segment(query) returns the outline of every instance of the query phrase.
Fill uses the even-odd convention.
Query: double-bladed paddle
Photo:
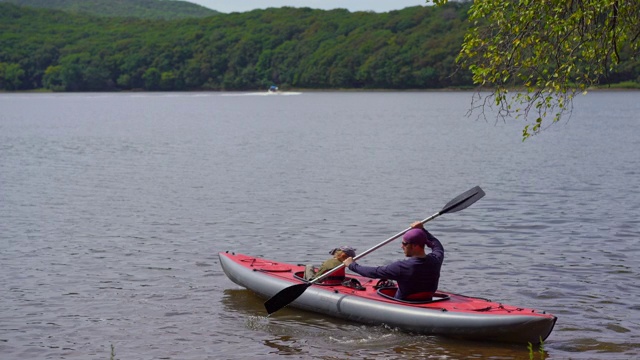
[[[312,280],[307,282],[290,286],[282,290],[267,300],[264,304],[268,314],[274,313],[294,301],[303,294],[305,290],[313,284],[320,281],[339,269],[345,267],[344,263],[340,265]],[[422,224],[434,219],[439,216],[448,213],[460,211],[470,206],[485,195],[484,191],[478,186],[476,186],[448,202],[440,211],[421,221]],[[409,227],[384,241],[356,256],[354,260],[359,259],[403,235],[413,228]]]

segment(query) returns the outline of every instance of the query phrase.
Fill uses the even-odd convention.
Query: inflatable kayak
[[[438,291],[429,301],[402,301],[392,298],[396,290],[391,282],[378,279],[372,279],[356,275],[348,274],[344,281],[327,281],[312,284],[303,294],[289,305],[293,307],[358,322],[378,325],[382,324],[405,331],[431,335],[436,335],[473,340],[536,344],[548,338],[558,318],[543,311],[498,303],[485,299]],[[221,265],[225,273],[231,281],[254,292],[263,298],[269,298],[287,287],[305,282],[302,278],[304,271],[304,265],[295,265],[239,254],[220,252],[219,256]]]

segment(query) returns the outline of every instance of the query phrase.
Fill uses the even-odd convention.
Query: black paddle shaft
[[[343,268],[345,264],[340,265],[324,273],[320,276],[308,282],[303,283],[290,286],[282,290],[267,300],[264,304],[269,315],[286,306],[302,295],[307,288],[313,284],[320,281],[339,269]],[[478,185],[453,199],[444,206],[442,210],[421,221],[422,224],[432,220],[444,214],[460,211],[468,207],[486,195]],[[354,257],[354,260],[359,259],[385,245],[403,235],[413,228],[409,227],[382,242]]]

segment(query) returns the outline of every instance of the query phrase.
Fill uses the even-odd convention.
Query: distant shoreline
[[[204,93],[209,92],[213,93],[234,92],[240,93],[245,92],[258,92],[262,91],[266,92],[269,90],[261,89],[237,90],[213,90],[209,89],[191,90],[172,90],[152,91],[140,89],[128,90],[94,91],[55,91],[44,89],[21,90],[11,91],[0,89],[0,94],[7,93],[42,93],[49,94],[54,93],[58,94],[73,93],[169,93],[173,92],[182,93],[194,93],[199,92]],[[487,92],[492,92],[493,90],[488,88],[480,90],[476,88],[463,87],[459,88],[423,89],[369,89],[347,88],[336,89],[330,88],[325,89],[311,88],[289,88],[278,90],[278,92],[376,92],[474,92],[478,91]],[[633,91],[640,91],[640,82],[637,87],[629,86],[600,86],[586,89],[587,92],[606,91],[618,91],[622,92]],[[518,91],[516,88],[512,91]]]

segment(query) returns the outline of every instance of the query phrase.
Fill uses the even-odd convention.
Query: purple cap
[[[414,228],[405,233],[403,237],[403,240],[407,243],[411,244],[424,245],[426,244],[428,240],[424,230]]]
[[[330,254],[334,255],[337,250],[341,251],[348,255],[350,257],[354,257],[356,256],[355,249],[351,247],[345,246],[341,246],[343,247],[336,248],[330,251]]]

